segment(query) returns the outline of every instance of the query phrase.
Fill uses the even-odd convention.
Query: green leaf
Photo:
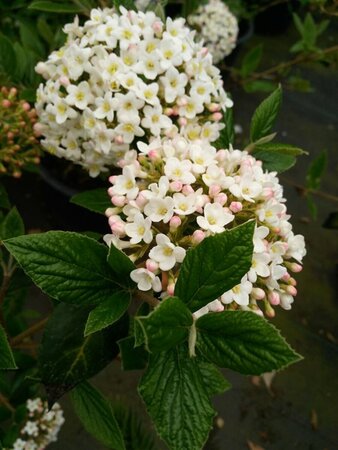
[[[196,320],[197,336],[196,349],[209,361],[221,367],[229,368],[240,373],[250,375],[257,375],[274,370],[279,370],[301,359],[301,357],[291,349],[277,329],[266,320],[249,311],[226,311],[218,313],[210,313]]]
[[[306,177],[306,188],[310,190],[315,190],[319,189],[322,177],[326,169],[327,165],[327,152],[323,151],[312,161],[309,167]]]
[[[205,380],[205,386],[208,396],[212,397],[212,396],[223,393],[231,388],[231,384],[225,379],[223,375],[220,371],[215,365],[202,360],[199,360],[198,364],[203,380]]]
[[[0,229],[0,236],[1,240],[13,238],[24,234],[25,232],[23,221],[16,207],[13,207],[6,216],[1,224]]]
[[[185,302],[191,311],[197,310],[204,306],[224,293],[239,283],[242,277],[247,273],[251,266],[253,247],[253,234],[255,226],[255,221],[249,221],[237,227],[206,238],[198,245],[194,248],[188,251],[181,267],[175,290],[175,295]]]
[[[133,262],[129,259],[127,255],[120,250],[116,248],[112,243],[109,250],[108,259],[108,263],[114,275],[119,281],[120,285],[124,286],[126,289],[135,287],[135,283],[130,277],[130,272],[136,268]]]
[[[268,93],[273,91],[277,88],[277,84],[274,82],[266,80],[253,80],[251,81],[246,81],[243,86],[244,90],[249,93],[258,92],[266,92]]]
[[[35,10],[56,13],[80,13],[84,11],[83,7],[73,4],[65,3],[67,2],[61,3],[53,1],[37,0],[31,3],[28,8]]]
[[[113,0],[114,7],[118,10],[119,10],[120,6],[122,6],[129,10],[136,10],[135,3],[133,0]]]
[[[21,42],[25,50],[30,50],[40,57],[45,57],[45,52],[44,47],[36,31],[35,27],[33,27],[29,24],[24,22],[20,22],[19,27],[20,36]]]
[[[90,307],[62,303],[55,308],[48,322],[43,336],[38,359],[39,372],[42,382],[46,387],[50,402],[52,403],[73,387],[85,380],[93,376],[104,368],[118,353],[118,347],[116,342],[127,334],[128,325],[125,316],[113,326],[84,338],[84,331]]]
[[[88,383],[84,382],[71,392],[71,398],[75,411],[82,423],[86,431],[93,436],[107,448],[115,450],[124,450],[125,446],[123,441],[123,437],[119,426],[114,415],[112,407],[108,401],[103,397],[101,393]]]
[[[224,385],[218,387],[214,386],[215,378],[212,374],[212,390],[208,384],[210,379],[206,378],[206,366],[202,362],[202,368],[199,358],[189,358],[187,347],[183,345],[168,351],[155,354],[151,356],[147,370],[141,380],[139,391],[147,407],[148,412],[153,420],[160,436],[167,444],[171,450],[194,450],[202,448],[207,439],[215,412],[210,403],[209,396],[211,392],[219,392],[223,389]]]
[[[193,318],[191,313],[184,303],[177,297],[164,299],[155,309],[151,314],[145,317],[135,317],[142,329],[145,337],[145,345],[148,351],[153,352],[158,352],[170,349],[183,341],[188,339],[189,334],[189,330],[193,322]]]
[[[198,5],[205,3],[204,1],[198,0],[185,0],[183,3],[183,13],[182,15],[186,18],[200,6]]]
[[[84,335],[87,336],[91,334],[101,330],[111,325],[121,318],[128,308],[130,303],[130,294],[125,291],[119,291],[121,292],[116,292],[111,295],[111,298],[101,303],[90,312],[86,325]]]
[[[291,167],[297,162],[295,157],[304,154],[308,153],[298,147],[292,145],[281,143],[273,143],[269,142],[269,143],[255,145],[252,152],[256,159],[261,160],[263,164],[264,169],[271,171],[283,172]]]
[[[122,364],[122,369],[126,371],[131,370],[140,370],[145,368],[148,361],[149,354],[143,347],[139,347],[135,348],[135,340],[134,336],[130,336],[118,341],[118,344],[120,349]]]
[[[5,35],[1,34],[0,35],[0,69],[2,68],[7,74],[11,76],[15,72],[17,63],[15,51],[11,42]]]
[[[49,46],[52,46],[54,41],[54,33],[53,31],[44,17],[40,16],[39,15],[37,22],[37,29],[41,37],[47,42]]]
[[[295,26],[297,30],[301,36],[303,35],[303,31],[304,31],[302,22],[299,16],[295,13],[293,13],[293,19]]]
[[[116,419],[121,429],[125,443],[126,448],[129,450],[158,450],[158,448],[155,444],[154,436],[149,432],[148,427],[144,426],[142,418],[138,411],[134,411],[124,404],[114,402],[113,408]]]
[[[10,209],[11,207],[11,206],[8,195],[6,190],[2,184],[0,184],[0,208],[6,209]]]
[[[221,130],[219,139],[217,140],[216,147],[219,149],[228,149],[230,145],[234,143],[235,137],[234,123],[233,114],[233,109],[231,108],[227,108],[225,113],[223,117],[223,122],[225,126],[226,127]]]
[[[24,80],[24,79],[28,65],[27,56],[25,51],[23,47],[17,42],[15,42],[14,45],[14,52],[15,50],[17,64],[15,74],[15,78],[19,80],[20,81]]]
[[[71,199],[71,203],[73,203],[97,213],[104,214],[107,208],[112,207],[112,202],[111,204],[110,198],[108,194],[107,189],[103,188],[82,192],[73,196]]]
[[[245,78],[246,77],[251,74],[256,70],[260,63],[262,58],[263,52],[263,45],[259,44],[246,53],[243,58],[240,70],[241,76]]]
[[[252,142],[256,142],[259,139],[271,133],[273,127],[275,122],[281,105],[282,97],[282,90],[280,86],[259,105],[255,111],[251,121],[250,134],[250,138]]]
[[[17,369],[16,363],[7,339],[6,333],[2,326],[0,324],[0,370]]]
[[[312,219],[315,220],[317,219],[318,213],[318,209],[316,204],[312,196],[308,194],[307,193],[306,199],[308,208]]]
[[[78,233],[58,231],[51,231],[46,233],[23,236],[8,240],[4,244],[7,249],[16,259],[22,268],[38,287],[54,299],[67,303],[86,305],[94,305],[110,299],[113,293],[122,288],[114,277],[114,274],[107,263],[108,248],[92,239]]]
[[[294,166],[296,162],[296,158],[291,155],[274,152],[270,152],[269,150],[260,150],[255,152],[255,159],[263,161],[263,169],[270,171],[276,171],[279,173],[283,172],[289,169]]]

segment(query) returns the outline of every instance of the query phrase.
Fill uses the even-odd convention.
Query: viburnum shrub
[[[44,138],[41,143],[48,152],[81,165],[94,177],[118,162],[131,145],[142,139],[147,143],[152,136],[171,135],[179,126],[190,140],[202,137],[214,141],[219,137],[222,115],[221,111],[233,105],[225,93],[219,70],[212,63],[212,56],[205,47],[194,41],[194,34],[185,24],[185,20],[167,18],[165,24],[151,11],[145,13],[125,10],[121,6],[119,15],[112,9],[93,9],[88,20],[80,27],[78,18],[63,28],[68,37],[65,45],[51,54],[46,62],[39,63],[36,69],[47,81],[38,88],[36,108],[40,118],[37,128]]]
[[[237,39],[239,30],[237,18],[230,10],[228,6],[221,0],[210,0],[206,3],[199,6],[196,11],[189,15],[187,19],[188,24],[193,28],[197,30],[197,37],[203,40],[204,45],[207,47],[213,56],[213,60],[216,64],[220,62],[233,51],[236,46]]]
[[[3,85],[0,89],[0,173],[12,176],[16,178],[20,177],[23,169],[28,166],[39,164],[40,160],[41,151],[34,128],[37,118],[35,109],[32,109],[29,103],[19,98],[18,90],[14,87],[10,88]]]
[[[300,358],[268,320],[277,305],[289,309],[296,293],[295,282],[290,273],[299,271],[305,251],[303,236],[293,234],[277,173],[291,167],[302,150],[287,144],[272,142],[275,135],[272,130],[281,102],[280,87],[258,106],[251,121],[250,141],[244,151],[234,150],[234,135],[231,110],[224,117],[225,126],[216,144],[200,140],[191,141],[179,132],[169,138],[154,138],[147,143],[140,142],[121,159],[121,173],[111,177],[110,198],[104,189],[77,194],[73,202],[107,215],[113,234],[104,238],[111,246],[83,234],[59,231],[16,237],[4,240],[4,246],[32,280],[55,301],[56,306],[47,323],[39,353],[38,376],[47,391],[50,404],[70,390],[75,410],[87,430],[108,448],[125,449],[125,431],[107,400],[85,380],[100,372],[119,352],[123,370],[145,369],[139,385],[139,392],[160,436],[172,450],[201,450],[208,437],[215,414],[210,398],[228,389],[229,385],[219,368],[228,368],[246,375],[256,375],[284,368]],[[3,338],[6,360],[12,360],[11,351]]]

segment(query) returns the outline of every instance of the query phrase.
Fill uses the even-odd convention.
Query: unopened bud
[[[237,202],[234,201],[233,203],[232,201],[229,207],[230,209],[233,213],[237,213],[241,211],[243,207],[242,203],[241,202]]]
[[[178,181],[174,181],[170,183],[170,190],[173,192],[179,192],[181,191],[183,186],[182,182]]]
[[[150,272],[155,273],[159,268],[159,264],[155,261],[151,259],[147,259],[146,263],[146,267]]]
[[[226,203],[228,199],[227,195],[226,194],[222,192],[223,193],[218,194],[215,198],[215,200],[214,198],[215,203],[219,203],[222,206],[224,206]]]
[[[119,207],[123,207],[125,205],[126,201],[125,196],[112,195],[111,200],[112,204]]]
[[[211,187],[210,185],[209,192],[209,196],[213,198],[214,197],[218,195],[221,191],[221,187],[218,185],[212,185]]]
[[[212,119],[213,121],[218,122],[221,120],[222,120],[223,115],[221,114],[223,113],[217,112],[216,112],[212,114]]]
[[[171,232],[172,231],[176,230],[180,226],[182,222],[179,216],[174,216],[170,219],[169,224]]]
[[[192,236],[192,240],[193,244],[197,245],[198,244],[203,241],[205,237],[205,233],[201,230],[195,230]]]
[[[251,294],[252,297],[257,300],[261,300],[265,298],[265,291],[263,289],[256,287],[252,289]]]
[[[280,297],[278,293],[279,292],[274,291],[270,291],[268,295],[268,299],[271,305],[272,305],[276,306],[280,304]]]

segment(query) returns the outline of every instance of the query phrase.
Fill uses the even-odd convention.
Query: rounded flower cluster
[[[9,88],[4,86],[0,88],[0,173],[6,174],[17,178],[21,176],[23,168],[28,165],[39,164],[40,160],[40,146],[34,134],[34,128],[37,118],[35,110],[31,108],[30,104],[25,101],[18,98],[18,93],[16,88]]]
[[[219,70],[212,63],[212,58],[207,49],[194,42],[194,35],[185,24],[184,19],[167,19],[165,24],[152,12],[142,12],[128,11],[121,7],[121,15],[116,14],[112,9],[92,9],[90,18],[80,27],[77,19],[63,28],[67,35],[67,42],[61,49],[52,53],[46,62],[37,64],[36,70],[48,81],[38,87],[36,108],[40,118],[40,130],[44,137],[42,144],[47,151],[82,165],[93,177],[118,162],[131,145],[143,138],[148,142],[151,137],[170,135],[179,127],[190,137],[204,137],[212,141],[217,139],[221,128],[222,110],[233,105],[225,93]]]
[[[27,420],[20,432],[20,437],[14,442],[12,450],[43,450],[51,443],[56,441],[60,429],[64,422],[63,412],[57,402],[49,411],[47,403],[38,398],[33,399],[28,399],[26,405],[28,416]]]
[[[271,316],[275,315],[273,307],[278,305],[289,310],[296,294],[296,282],[290,273],[300,271],[302,258],[306,254],[303,236],[294,234],[287,213],[282,189],[275,172],[264,171],[261,163],[245,151],[233,150],[217,150],[206,141],[189,141],[179,135],[171,139],[155,139],[149,145],[138,143],[138,151],[128,151],[121,175],[111,176],[109,192],[113,206],[106,211],[113,234],[104,236],[106,243],[122,250],[135,262],[137,269],[131,272],[131,277],[137,284],[139,290],[157,292],[162,298],[173,295],[181,264],[189,248],[197,245],[207,236],[232,228],[251,219],[257,220],[254,235],[254,250],[251,268],[238,285],[195,314],[204,314],[210,310],[237,309],[248,309]]]
[[[222,0],[211,0],[206,4],[201,6],[192,14],[187,18],[188,24],[197,30],[197,36],[203,39],[204,43],[213,56],[213,60],[216,64],[220,62],[233,51],[236,45],[239,30],[237,19]]]

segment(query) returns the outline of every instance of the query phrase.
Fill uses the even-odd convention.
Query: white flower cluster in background
[[[28,416],[27,420],[20,432],[20,437],[14,442],[12,450],[43,450],[51,443],[57,441],[57,436],[64,422],[63,412],[59,404],[57,402],[49,411],[47,402],[42,401],[39,397],[34,399],[28,399],[26,405]]]
[[[189,25],[197,30],[197,36],[203,40],[205,45],[210,51],[213,56],[213,61],[217,64],[232,52],[236,45],[239,29],[237,19],[222,0],[211,0],[206,4],[201,6],[192,14],[187,19]]]
[[[212,57],[202,45],[194,42],[194,35],[185,24],[185,20],[168,18],[165,24],[152,12],[142,12],[128,11],[121,7],[121,15],[116,14],[112,9],[92,9],[89,20],[81,27],[76,17],[74,23],[66,25],[67,42],[63,47],[50,55],[47,62],[38,63],[36,69],[47,81],[38,88],[36,108],[40,119],[35,129],[44,136],[42,146],[51,153],[82,165],[94,177],[112,165],[116,165],[132,144],[141,139],[148,142],[151,137],[171,135],[181,128],[189,138],[206,138],[212,141],[217,139],[221,128],[222,110],[232,106],[232,102],[225,93],[219,70],[212,63]]]
[[[251,219],[255,219],[257,223],[254,235],[254,250],[251,268],[238,285],[195,314],[199,316],[209,311],[220,311],[225,308],[251,310],[271,316],[275,315],[273,307],[278,305],[289,310],[296,294],[296,282],[290,273],[300,271],[302,258],[306,254],[303,236],[294,234],[286,209],[283,191],[275,172],[264,171],[260,162],[246,152],[237,150],[217,150],[206,141],[190,141],[178,135],[172,139],[155,139],[148,145],[139,142],[138,151],[129,151],[126,155],[122,174],[109,177],[112,184],[109,190],[113,207],[106,210],[112,234],[104,236],[106,243],[124,251],[138,267],[130,274],[140,290],[159,292],[162,298],[173,295],[180,267],[188,249],[200,243],[205,237],[230,229]]]

